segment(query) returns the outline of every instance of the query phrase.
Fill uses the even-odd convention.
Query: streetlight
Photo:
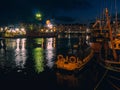
[[[41,22],[42,18],[42,14],[38,11],[35,15],[36,22],[38,25],[39,30],[40,29],[42,25]]]
[[[35,14],[35,18],[38,20],[42,20],[42,16],[40,12],[38,12]]]

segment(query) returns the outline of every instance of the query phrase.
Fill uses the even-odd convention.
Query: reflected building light
[[[0,39],[0,44],[3,48],[3,44],[4,45],[2,41]]]
[[[16,51],[16,55],[17,54],[15,58],[16,66],[21,69],[23,69],[27,58],[25,50],[24,53],[19,51]]]
[[[55,47],[54,49],[55,45],[55,40],[57,39],[51,38],[47,38],[46,41],[47,45],[46,43],[47,46],[46,51],[46,58],[47,62],[46,65],[50,68],[52,68],[54,64],[53,59],[54,57],[55,59]]]
[[[52,49],[52,42],[48,42],[47,45],[47,49]]]
[[[16,47],[16,40],[12,40],[14,41],[9,41],[9,45],[11,45],[11,47],[15,49]]]
[[[55,44],[54,42],[53,47],[56,47],[56,43]]]
[[[68,42],[68,46],[71,47],[71,39],[69,39]]]
[[[39,73],[44,71],[44,62],[43,64],[44,57],[43,52],[44,52],[42,48],[35,48],[33,51],[34,58],[35,62],[35,70],[38,74]]]
[[[23,69],[26,62],[27,56],[26,52],[27,53],[25,49],[25,45],[26,39],[17,39],[16,43],[17,42],[16,56],[15,57],[16,66],[21,69],[22,67]],[[21,42],[22,47],[20,51],[20,40]],[[19,69],[18,72],[20,71]],[[23,50],[24,50],[24,51],[23,52]]]
[[[13,40],[9,39],[7,39],[6,42],[6,46],[7,48],[16,49],[16,40],[11,39]]]
[[[35,43],[42,47],[43,47],[44,39],[42,38],[37,38],[36,40],[35,38]]]
[[[19,46],[20,42],[20,39],[17,39],[16,44],[17,42],[17,46],[16,50],[19,51],[20,50]]]
[[[0,49],[0,53],[3,54],[4,54],[4,49]]]
[[[47,50],[46,54],[46,58],[47,62],[46,65],[50,68],[52,68],[54,64],[53,59],[55,56],[54,49],[50,49],[52,50]]]
[[[56,38],[53,38],[53,47],[56,47]]]
[[[46,42],[47,44],[47,49],[52,49],[53,45],[52,47],[53,39],[54,38],[47,38]]]
[[[52,38],[48,38],[47,41],[47,49],[52,49]]]
[[[25,40],[27,39],[22,39],[22,50],[25,50]]]
[[[86,37],[86,43],[89,44],[90,40],[90,36],[88,34]]]

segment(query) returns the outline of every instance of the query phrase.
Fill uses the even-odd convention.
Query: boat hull
[[[69,72],[76,72],[76,71],[79,71],[86,67],[87,65],[89,63],[93,56],[94,56],[94,51],[91,49],[91,52],[88,54],[88,56],[85,57],[83,60],[79,60],[77,61],[77,60],[75,60],[75,58],[73,58],[73,56],[69,58],[69,57],[67,57],[69,59],[65,60],[65,58],[58,59],[55,64],[55,68],[59,70],[69,71]],[[74,60],[72,61],[72,59]],[[71,61],[68,60],[71,60]],[[71,58],[71,59],[70,59]],[[76,58],[77,59],[77,58]],[[72,61],[72,62],[71,61]]]
[[[95,53],[99,53],[101,49],[102,45],[101,47],[101,43],[99,43],[91,42],[90,45],[91,48],[93,49]]]

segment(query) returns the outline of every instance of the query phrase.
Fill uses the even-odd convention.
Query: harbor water
[[[5,90],[8,88],[11,90],[15,89],[15,90],[19,89],[24,90],[24,89],[29,90],[27,89],[37,90],[35,89],[42,90],[40,89],[49,90],[116,90],[120,89],[120,80],[117,76],[112,76],[110,72],[101,67],[97,61],[100,58],[93,57],[90,61],[89,65],[87,66],[82,70],[77,73],[61,72],[60,71],[55,69],[54,66],[55,62],[57,59],[57,55],[60,54],[67,54],[71,51],[74,52],[76,51],[71,48],[74,46],[78,44],[79,43],[75,36],[75,38],[63,38],[51,37],[49,38],[5,38],[4,40],[5,44],[1,38],[0,43],[0,85],[3,90]],[[68,50],[70,51],[67,53],[67,49]]]

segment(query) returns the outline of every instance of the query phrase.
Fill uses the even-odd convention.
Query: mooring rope
[[[94,90],[98,90],[97,89],[100,85],[103,80],[107,74],[108,70],[106,70],[104,74],[100,80],[97,84],[95,88],[94,89]]]
[[[108,81],[116,90],[120,90],[120,87],[117,86],[110,81],[108,79]]]

